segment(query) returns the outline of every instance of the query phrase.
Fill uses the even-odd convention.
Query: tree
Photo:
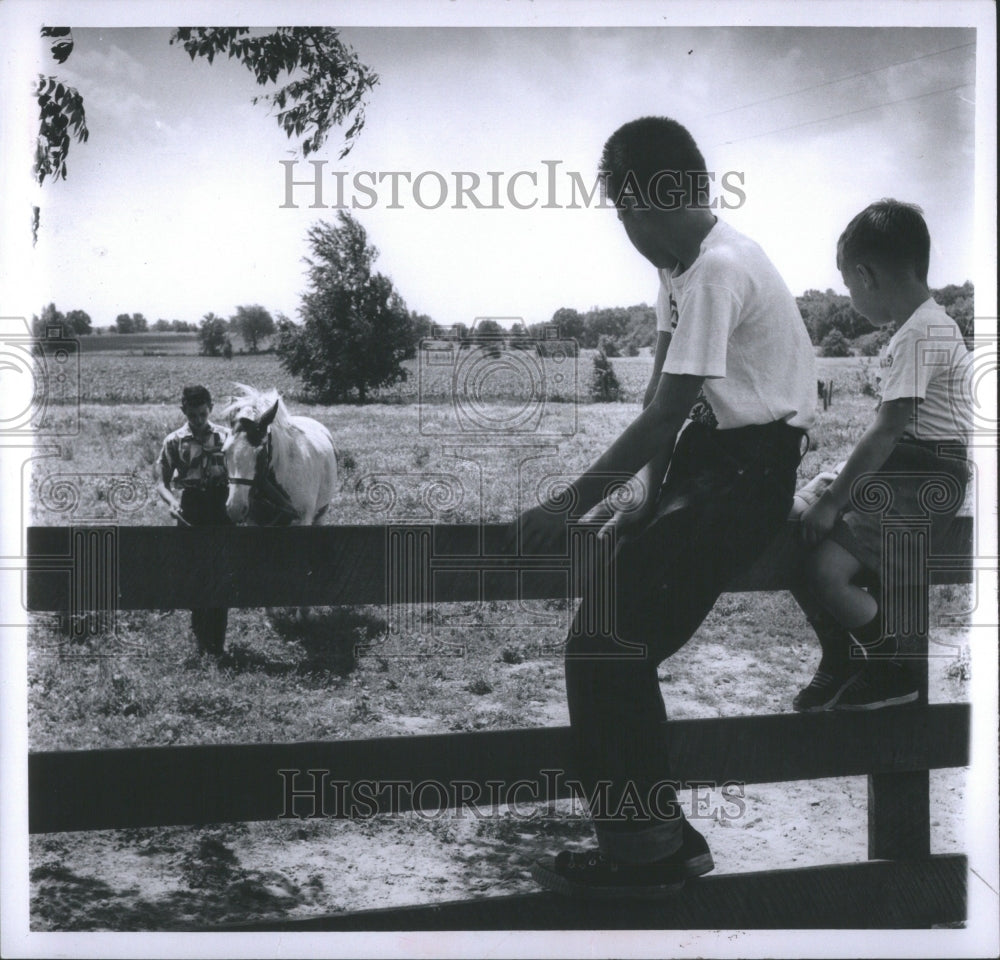
[[[821,345],[823,357],[848,357],[852,355],[850,344],[845,335],[838,329],[832,329],[823,340]]]
[[[88,335],[92,333],[92,322],[90,316],[83,310],[76,309],[68,312],[65,318],[71,333],[78,336],[83,335]]]
[[[243,64],[254,76],[258,85],[276,84],[282,73],[295,78],[274,92],[253,97],[251,102],[268,104],[288,138],[305,136],[300,145],[305,157],[322,148],[332,127],[349,122],[339,159],[347,156],[364,125],[366,97],[379,81],[379,76],[361,62],[352,48],[342,41],[336,29],[320,27],[282,27],[264,35],[251,36],[249,27],[232,28],[179,28],[172,33],[169,43],[181,45],[191,58],[204,57],[211,63],[221,53]],[[40,186],[47,177],[65,179],[71,138],[83,144],[89,137],[83,99],[79,92],[53,76],[39,75],[34,90],[39,112],[39,128],[32,171]],[[41,27],[41,37],[53,40],[49,51],[58,64],[65,63],[75,46],[69,27]],[[33,208],[33,234],[37,240],[39,208]]]
[[[283,368],[304,381],[308,392],[323,402],[340,402],[353,399],[366,403],[370,391],[405,380],[407,374],[401,363],[412,349],[412,326],[409,312],[389,278],[372,270],[379,251],[369,243],[363,226],[346,211],[340,211],[336,223],[317,223],[307,231],[313,257],[303,258],[308,266],[308,290],[303,296],[300,311],[303,321],[301,327],[287,321],[279,325],[278,355]]]
[[[497,321],[487,318],[476,322],[473,328],[471,342],[477,343],[482,351],[489,357],[501,357],[506,336],[504,330]]]
[[[425,339],[429,339],[435,336],[437,328],[430,316],[411,311],[410,316],[410,320],[412,331],[412,345],[411,350],[407,357],[409,359],[416,355],[416,351],[421,341]]]
[[[34,92],[39,112],[39,131],[35,149],[34,174],[40,186],[47,177],[66,179],[66,162],[71,136],[79,142],[85,142],[89,138],[82,98],[76,89],[63,84],[56,77],[39,75]],[[53,39],[51,54],[58,64],[64,63],[74,48],[70,29],[66,27],[41,27],[41,37]]]
[[[243,339],[251,354],[256,354],[261,341],[275,332],[276,328],[274,320],[269,312],[261,305],[237,306],[236,313],[230,320],[230,325]]]
[[[627,308],[628,318],[625,334],[618,340],[625,356],[637,356],[641,348],[654,346],[657,339],[657,321],[655,308],[644,303]]]
[[[572,308],[560,308],[554,312],[551,322],[557,327],[559,339],[572,339],[582,343],[584,332],[584,320],[580,312]]]
[[[476,323],[473,329],[475,336],[486,338],[503,340],[505,336],[504,328],[495,320],[488,318],[484,318]]]
[[[131,314],[124,313],[117,315],[114,326],[117,333],[123,334],[148,332],[148,322],[142,313],[135,313]]]
[[[512,326],[508,334],[508,344],[513,349],[527,349],[533,347],[534,343],[530,337],[529,333],[523,322],[517,321]]]
[[[57,309],[55,303],[51,302],[41,310],[41,316],[33,315],[32,320],[32,335],[36,338],[44,338],[47,334],[49,329],[55,326],[60,326],[64,331],[68,320],[65,315]]]
[[[200,325],[198,335],[201,356],[220,356],[227,338],[227,325],[226,320],[209,311],[203,318]]]
[[[593,366],[590,387],[591,398],[596,402],[615,402],[620,398],[621,387],[611,362],[603,350],[599,350],[593,359]]]
[[[603,336],[618,341],[625,332],[629,317],[627,309],[621,308],[598,308],[594,307],[584,315],[585,330],[579,345],[589,348],[597,347]]]
[[[848,296],[836,294],[831,288],[822,293],[816,290],[808,290],[801,296],[796,298],[797,305],[805,323],[813,344],[821,344],[831,331],[836,330],[840,331],[848,341],[871,333],[875,330],[868,320],[855,311]]]
[[[974,287],[970,281],[966,281],[962,286],[950,284],[938,290],[933,290],[932,295],[941,304],[956,323],[971,350],[974,345]]]

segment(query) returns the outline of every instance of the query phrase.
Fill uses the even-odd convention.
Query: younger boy
[[[630,242],[657,270],[663,292],[658,304],[658,328],[673,331],[655,392],[640,415],[565,495],[572,512],[549,501],[521,515],[521,550],[528,555],[551,551],[569,521],[582,516],[604,497],[608,475],[633,475],[653,462],[651,519],[617,542],[611,590],[603,589],[606,577],[584,578],[584,595],[569,634],[566,655],[566,683],[577,768],[598,836],[599,850],[587,853],[566,852],[537,862],[532,874],[546,887],[577,896],[652,898],[673,895],[687,879],[713,869],[706,840],[686,822],[678,803],[667,761],[668,727],[656,666],[689,640],[734,575],[751,564],[780,529],[790,509],[804,431],[813,418],[816,379],[812,348],[793,296],[759,246],[716,218],[695,185],[707,180],[705,162],[688,130],[670,118],[646,117],[619,128],[605,145],[600,168]],[[703,387],[719,427],[693,421],[680,433]]]
[[[930,296],[927,279],[930,244],[929,232],[918,207],[884,199],[867,207],[851,221],[838,241],[837,263],[855,309],[876,325],[901,324],[881,356],[882,396],[876,417],[822,496],[801,515],[804,542],[815,548],[806,560],[807,586],[824,607],[871,654],[860,662],[845,649],[825,652],[817,675],[800,696],[838,709],[865,710],[910,702],[918,697],[917,683],[901,656],[900,638],[883,636],[878,599],[852,581],[860,574],[883,576],[882,514],[853,509],[851,499],[872,478],[889,495],[888,516],[930,516],[932,541],[946,533],[964,499],[968,477],[967,446],[971,425],[971,373],[967,349],[956,324]],[[944,479],[950,495],[925,506],[928,481],[939,485]]]
[[[226,509],[228,493],[228,475],[222,450],[229,434],[227,429],[208,420],[212,405],[211,394],[205,386],[185,386],[182,396],[181,409],[186,418],[186,423],[166,437],[157,462],[157,492],[168,505],[179,526],[205,526],[230,524]],[[192,609],[191,623],[199,651],[217,657],[223,655],[228,616],[226,608]],[[179,500],[170,489],[172,480],[182,490]]]

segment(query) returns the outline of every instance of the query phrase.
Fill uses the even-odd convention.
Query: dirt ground
[[[168,930],[269,917],[302,917],[371,908],[513,894],[535,889],[527,871],[534,857],[566,847],[582,848],[592,840],[585,818],[566,800],[516,812],[463,810],[356,821],[316,820],[45,835],[31,838],[32,928],[36,930]],[[866,783],[864,777],[748,786],[738,805],[717,793],[703,791],[694,823],[709,840],[720,873],[866,860]],[[963,769],[932,772],[932,852],[956,852],[964,848],[963,823],[967,800]],[[967,684],[950,669],[953,659],[931,659],[931,700],[964,700]],[[705,714],[685,698],[686,670],[666,675],[660,670],[673,717]],[[553,699],[542,722],[555,725],[568,723],[563,701]],[[710,664],[716,652],[708,636],[686,667]],[[398,717],[397,732],[436,732],[427,725]],[[725,662],[725,677],[746,676],[750,663]],[[693,797],[681,794],[687,813],[693,812]]]

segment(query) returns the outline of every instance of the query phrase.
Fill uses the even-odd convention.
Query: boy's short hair
[[[926,283],[928,271],[930,248],[929,232],[920,207],[892,199],[883,199],[870,205],[852,219],[839,238],[837,248],[837,263],[838,269],[868,260],[893,267],[911,267],[919,281]]]
[[[688,199],[695,193],[708,189],[705,183],[700,189],[692,184],[693,178],[706,173],[705,160],[689,131],[675,120],[665,117],[647,116],[625,124],[613,133],[604,146],[599,167],[603,189],[617,206],[623,206],[623,197],[638,195],[641,203],[664,208],[682,190]],[[662,175],[672,172],[676,177]]]
[[[199,385],[190,385],[183,388],[181,404],[183,408],[191,408],[203,405],[212,406],[212,401],[211,394],[205,386]]]

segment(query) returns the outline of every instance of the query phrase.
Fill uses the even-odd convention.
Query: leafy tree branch
[[[340,38],[336,28],[282,27],[261,36],[250,36],[250,28],[205,28],[183,27],[172,32],[170,44],[180,44],[193,60],[202,56],[211,64],[221,53],[243,64],[254,76],[259,85],[276,84],[283,74],[289,75],[289,82],[274,92],[252,97],[253,104],[264,102],[276,109],[276,120],[289,137],[301,138],[302,155],[312,155],[324,145],[332,127],[348,124],[339,158],[347,156],[364,125],[366,96],[380,80]],[[79,91],[53,76],[39,75],[33,91],[39,110],[39,128],[33,163],[33,175],[40,186],[46,178],[66,180],[70,141],[86,142],[89,137],[83,99]],[[50,49],[54,61],[64,64],[75,47],[70,27],[41,27],[41,36],[52,41]],[[37,240],[39,208],[33,207],[33,234]]]

